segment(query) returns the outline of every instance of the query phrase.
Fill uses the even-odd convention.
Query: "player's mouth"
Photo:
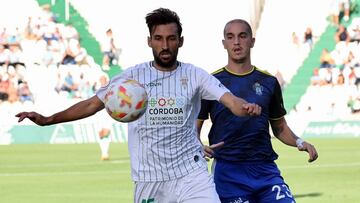
[[[167,52],[168,53],[160,53],[160,56],[161,60],[167,61],[171,59],[172,57],[171,53]]]
[[[241,48],[234,48],[233,51],[235,54],[241,54],[242,50]]]
[[[171,58],[172,54],[171,53],[166,51],[167,52],[160,52],[160,54],[159,54],[161,58],[166,60],[170,58]]]

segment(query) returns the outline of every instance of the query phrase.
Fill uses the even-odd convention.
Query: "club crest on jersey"
[[[260,96],[263,94],[264,87],[259,83],[257,81],[252,87],[256,94]]]

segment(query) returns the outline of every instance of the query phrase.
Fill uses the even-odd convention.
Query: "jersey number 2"
[[[281,188],[279,185],[275,185],[272,187],[272,191],[276,191],[277,195],[276,196],[276,200],[279,200],[285,198],[285,196],[286,195],[288,197],[292,198],[292,195],[288,187],[286,186],[288,185],[283,184],[282,186],[281,184]],[[285,195],[284,194],[281,194],[281,189],[283,188],[285,189]]]

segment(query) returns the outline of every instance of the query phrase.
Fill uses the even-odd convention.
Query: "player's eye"
[[[228,40],[233,39],[233,36],[232,35],[228,35],[226,38],[226,39],[230,39]]]
[[[161,40],[161,37],[159,36],[154,36],[154,40]]]
[[[241,33],[240,36],[240,38],[244,38],[242,39],[247,38],[248,34],[246,33]]]
[[[172,36],[168,38],[170,39],[168,40],[175,41],[177,40],[176,36]]]

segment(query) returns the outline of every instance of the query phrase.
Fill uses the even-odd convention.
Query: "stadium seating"
[[[105,74],[93,58],[84,51],[83,60],[81,63],[74,57],[74,64],[64,64],[63,57],[66,49],[70,48],[72,42],[75,42],[74,46],[77,46],[78,36],[77,30],[73,30],[71,36],[70,26],[58,22],[57,16],[52,12],[46,4],[41,6],[35,1],[29,1],[13,0],[7,2],[8,10],[13,11],[21,4],[26,8],[17,13],[16,19],[6,18],[6,15],[11,16],[11,13],[0,15],[2,29],[1,38],[1,43],[7,53],[12,53],[11,46],[19,48],[19,56],[15,62],[20,63],[20,65],[11,65],[11,54],[10,57],[10,64],[1,66],[0,71],[2,81],[8,78],[15,88],[14,93],[14,99],[6,99],[0,102],[0,110],[1,120],[6,122],[1,124],[13,125],[17,123],[14,116],[17,112],[25,110],[33,110],[41,112],[46,115],[48,115],[69,106],[75,102],[93,95],[94,91],[99,88],[99,77]],[[67,74],[71,74],[77,87],[75,91],[65,91],[60,88],[56,90],[58,83],[62,83]],[[17,92],[24,82],[28,84],[31,95],[31,100],[27,101],[21,101]],[[50,45],[48,41],[52,41],[56,42],[59,48],[58,53],[49,50]],[[52,40],[47,40],[46,36],[51,37]],[[60,46],[64,42],[64,49]],[[57,31],[61,33],[54,33]]]

